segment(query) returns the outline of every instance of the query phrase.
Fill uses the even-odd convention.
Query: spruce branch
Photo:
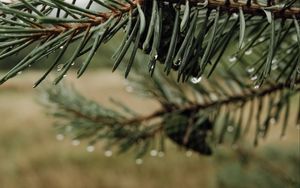
[[[86,55],[85,60],[80,66],[78,73],[78,77],[82,76],[100,46],[107,42],[119,32],[121,28],[125,28],[125,35],[121,44],[114,57],[114,70],[121,64],[132,46],[133,46],[124,77],[128,76],[134,62],[138,49],[142,49],[149,57],[148,63],[150,68],[150,72],[154,71],[157,62],[164,64],[166,73],[169,74],[171,70],[178,71],[178,79],[186,80],[193,76],[199,77],[205,74],[212,74],[219,61],[223,61],[225,52],[231,49],[232,44],[236,42],[237,35],[239,35],[239,47],[236,53],[239,61],[247,50],[257,47],[256,43],[260,37],[267,37],[258,45],[269,48],[263,48],[259,60],[259,65],[264,65],[260,72],[259,81],[260,86],[271,73],[270,69],[272,60],[279,54],[288,48],[278,49],[279,46],[297,44],[289,38],[295,34],[299,36],[299,18],[300,12],[299,3],[293,0],[283,1],[269,1],[265,2],[249,1],[209,0],[191,0],[187,1],[171,0],[140,1],[134,0],[111,0],[107,1],[91,0],[87,2],[86,7],[79,7],[75,1],[69,3],[59,0],[24,0],[20,1],[7,1],[0,4],[0,19],[1,47],[0,60],[12,55],[27,48],[35,48],[6,74],[0,79],[1,84],[29,67],[56,52],[60,53],[56,61],[51,65],[46,73],[36,82],[35,87],[51,72],[65,54],[66,49],[73,43],[77,42],[77,49],[68,62],[64,63],[63,70],[55,81],[56,84],[61,80],[79,57]],[[91,9],[92,4],[100,5],[102,9],[98,11]],[[254,37],[253,41],[247,42],[243,39],[247,37]],[[292,56],[298,60],[297,51],[293,51]],[[293,78],[297,78],[298,72],[292,71]],[[177,13],[177,19],[173,19]],[[235,13],[239,14],[236,18]],[[209,73],[205,70],[210,69]]]
[[[78,58],[84,57],[77,72],[78,78],[84,74],[100,46],[108,42],[124,28],[123,40],[113,56],[113,71],[117,69],[121,64],[125,65],[125,78],[138,64],[134,63],[141,50],[146,56],[146,63],[139,62],[145,72],[145,67],[153,78],[147,77],[143,74],[139,86],[151,93],[153,98],[161,103],[162,109],[147,116],[132,115],[128,117],[121,113],[101,106],[86,99],[72,89],[56,88],[48,90],[47,100],[54,104],[55,114],[63,118],[74,128],[74,138],[91,138],[91,145],[99,139],[108,138],[108,145],[119,144],[121,152],[138,145],[139,156],[145,153],[152,139],[161,133],[179,145],[206,155],[211,154],[212,150],[208,140],[212,139],[214,143],[221,143],[229,139],[235,145],[251,125],[251,121],[255,123],[255,145],[261,137],[265,137],[271,124],[283,115],[281,136],[284,136],[289,119],[292,96],[299,94],[300,62],[300,3],[294,0],[263,1],[199,0],[155,0],[151,1],[141,0],[88,0],[85,7],[78,6],[75,0],[70,3],[60,0],[22,0],[0,2],[0,59],[4,59],[26,49],[30,49],[29,53],[0,78],[0,85],[52,54],[57,53],[56,57],[42,77],[35,83],[34,87],[38,86],[60,63],[73,43],[75,47],[67,60],[59,69],[58,75],[53,83],[58,84],[73,66]],[[196,85],[186,86],[196,99],[192,99],[185,89],[177,84],[175,80],[182,82],[192,81]],[[92,5],[101,6],[100,10],[92,10]],[[158,63],[162,64],[163,73],[161,73]],[[168,89],[161,83],[168,82]],[[262,114],[264,104],[267,112]],[[249,83],[249,75],[254,85]],[[202,78],[206,81],[199,84]],[[222,120],[220,125],[216,119]],[[166,75],[170,76],[173,80],[168,79]],[[300,122],[298,116],[296,124]],[[231,135],[228,139],[228,131]]]
[[[145,78],[147,73],[142,73],[138,71],[141,77],[140,79],[135,78],[136,85],[135,86],[140,92],[151,93],[146,95],[156,100],[161,104],[161,108],[148,115],[139,115],[126,107],[119,105],[120,110],[116,111],[109,110],[94,102],[89,101],[72,89],[64,86],[55,88],[49,87],[45,93],[46,105],[53,110],[59,119],[63,118],[65,123],[60,123],[60,129],[64,131],[67,126],[72,126],[74,131],[72,134],[74,139],[78,139],[87,138],[91,140],[90,143],[94,144],[99,139],[104,139],[109,143],[120,147],[120,151],[126,151],[137,146],[143,145],[142,153],[145,154],[152,147],[146,146],[148,142],[152,142],[160,135],[164,135],[179,145],[187,149],[193,150],[201,154],[208,155],[212,153],[212,145],[227,142],[237,145],[249,130],[249,126],[255,126],[255,137],[254,142],[257,146],[260,138],[265,138],[269,130],[271,125],[278,121],[282,126],[282,132],[281,136],[284,136],[286,128],[289,123],[285,121],[294,115],[289,113],[291,102],[295,100],[294,97],[299,95],[299,86],[290,91],[290,84],[285,82],[275,84],[267,83],[260,89],[253,89],[252,85],[245,82],[239,82],[243,77],[237,79],[231,75],[230,70],[225,74],[219,74],[220,77],[213,79],[205,80],[198,84],[184,85],[179,85],[171,78],[165,77],[164,73],[153,75],[154,80],[150,81]],[[215,83],[221,80],[226,80],[226,82],[219,85]],[[299,117],[296,117],[295,124],[299,123]],[[230,93],[223,89],[230,88]],[[139,152],[138,158],[142,156]],[[295,81],[298,84],[300,80]],[[285,113],[284,117],[280,116]]]

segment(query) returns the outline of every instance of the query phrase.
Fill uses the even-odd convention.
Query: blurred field
[[[32,88],[34,81],[40,76],[42,72],[33,72],[11,80],[6,84],[0,87],[0,188],[106,188],[176,188],[216,187],[216,181],[217,167],[213,158],[200,157],[196,155],[187,158],[184,152],[180,151],[174,146],[170,146],[164,158],[145,157],[143,165],[136,165],[132,155],[125,154],[108,158],[104,157],[102,149],[99,145],[93,153],[86,152],[86,142],[78,146],[72,146],[69,138],[59,143],[55,138],[55,132],[52,126],[53,119],[45,115],[45,110],[36,102],[37,90]],[[108,97],[113,97],[139,109],[140,112],[147,113],[157,108],[157,103],[130,95],[126,90],[123,78],[116,74],[100,71],[87,73],[83,78],[72,83],[85,95],[108,106]],[[271,134],[266,143],[275,145],[279,148],[297,144],[298,134],[295,127],[289,126],[288,139],[279,141],[278,134]],[[68,75],[68,79],[73,80],[72,75]]]

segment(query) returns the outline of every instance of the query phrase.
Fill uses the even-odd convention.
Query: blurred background
[[[266,139],[261,142],[258,147],[254,147],[252,140],[243,144],[240,149],[228,146],[217,146],[217,150],[212,157],[204,157],[194,153],[177,148],[174,144],[168,143],[167,151],[163,155],[155,156],[147,155],[138,165],[131,153],[106,157],[100,143],[96,147],[94,152],[87,152],[87,143],[74,143],[70,138],[57,135],[53,126],[54,120],[39,103],[40,91],[44,85],[52,84],[46,81],[37,89],[32,88],[34,82],[42,76],[45,67],[52,61],[56,54],[53,54],[46,60],[31,69],[12,79],[0,87],[0,188],[120,188],[180,188],[184,187],[193,188],[203,187],[212,188],[243,188],[262,187],[267,188],[300,187],[300,160],[299,127],[288,125],[287,136],[280,140],[281,127],[274,125]],[[158,108],[158,104],[153,101],[139,97],[133,94],[131,87],[123,77],[123,74],[111,73],[112,66],[110,57],[117,46],[115,41],[102,46],[92,63],[83,77],[77,80],[75,72],[68,74],[65,80],[68,84],[72,84],[83,95],[104,105],[110,106],[109,98],[115,98],[145,114],[150,113]],[[30,49],[0,62],[0,75],[4,74],[6,70],[18,62]],[[55,74],[47,80],[53,80]],[[68,53],[73,53],[71,48]]]

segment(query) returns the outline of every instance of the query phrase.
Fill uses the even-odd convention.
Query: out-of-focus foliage
[[[259,187],[270,188],[293,187],[300,187],[299,171],[300,161],[298,148],[294,146],[288,147],[282,150],[276,149],[273,147],[269,147],[259,152],[255,152],[248,149],[244,145],[244,148],[241,148],[234,151],[222,150],[217,154],[215,160],[217,168],[217,186],[224,188],[246,188]]]

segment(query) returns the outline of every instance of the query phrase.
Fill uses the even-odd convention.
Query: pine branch
[[[142,79],[134,79],[138,83],[137,87],[146,92],[152,93],[153,99],[161,103],[161,109],[145,116],[134,113],[126,107],[118,105],[121,110],[113,111],[100,106],[94,102],[89,102],[75,91],[64,86],[57,88],[50,88],[46,91],[47,97],[47,104],[50,105],[50,109],[54,107],[54,112],[59,114],[59,118],[64,118],[67,122],[63,124],[62,131],[66,125],[73,127],[74,132],[74,139],[91,138],[90,143],[94,143],[99,139],[103,139],[115,144],[120,147],[120,151],[126,151],[131,148],[142,145],[141,148],[143,154],[150,149],[147,143],[152,141],[160,135],[164,135],[174,141],[178,145],[205,155],[210,155],[212,151],[211,145],[216,144],[220,144],[225,141],[237,145],[249,130],[249,126],[256,126],[255,137],[255,144],[257,145],[260,138],[265,138],[271,125],[278,121],[282,126],[282,132],[281,136],[284,136],[289,117],[294,115],[289,113],[292,96],[299,95],[299,86],[290,91],[290,83],[267,84],[262,88],[258,89],[239,81],[228,72],[224,75],[220,74],[216,81],[221,80],[227,80],[221,85],[215,84],[214,79],[203,81],[199,84],[193,84],[187,88],[183,88],[174,82],[172,78],[165,77],[163,73],[158,75],[154,74],[154,80],[148,82],[145,75],[138,71]],[[227,93],[223,88],[231,88],[232,94]],[[280,114],[285,114],[282,121],[280,121]],[[298,125],[300,117],[297,117],[295,123]],[[191,95],[196,96],[196,99],[191,100]],[[263,113],[262,109],[269,109]],[[143,156],[139,152],[138,157]],[[126,111],[121,114],[122,109]],[[296,80],[297,85],[300,80]]]
[[[78,42],[75,52],[68,62],[64,64],[63,69],[54,83],[59,82],[69,70],[76,59],[86,54],[85,60],[80,66],[78,73],[78,78],[85,72],[100,45],[110,40],[121,28],[126,27],[123,41],[115,55],[113,71],[117,68],[124,59],[133,43],[133,49],[126,70],[125,77],[127,77],[134,62],[138,48],[143,49],[144,53],[149,54],[149,61],[150,72],[154,72],[156,61],[164,64],[167,75],[172,70],[178,71],[178,79],[186,80],[192,76],[199,77],[206,73],[207,68],[213,63],[209,76],[227,51],[234,44],[239,32],[239,48],[236,54],[239,60],[245,52],[255,46],[258,39],[270,32],[269,36],[259,46],[269,46],[260,57],[260,63],[262,67],[258,82],[260,86],[271,73],[270,69],[272,60],[281,50],[277,47],[287,43],[291,45],[296,44],[289,39],[295,34],[300,38],[299,19],[300,12],[299,3],[293,0],[287,1],[271,1],[267,3],[260,3],[249,1],[240,2],[224,0],[201,0],[179,1],[175,0],[135,1],[128,0],[116,1],[106,1],[90,0],[84,8],[77,6],[74,0],[72,4],[57,0],[22,0],[9,4],[1,3],[0,8],[1,12],[0,16],[1,20],[0,33],[5,34],[1,38],[1,46],[0,60],[39,43],[35,49],[0,79],[1,84],[51,54],[59,52],[59,56],[42,77],[36,82],[35,86],[45,79],[58,63],[71,43]],[[96,11],[89,9],[94,4],[100,5],[104,10]],[[254,36],[255,40],[246,43],[244,39],[248,36]],[[297,51],[293,51],[292,55],[295,59],[300,59]],[[292,71],[293,77],[298,77],[298,72]],[[263,24],[265,28],[259,32],[258,28]],[[234,13],[239,13],[239,18],[233,17]],[[177,12],[177,21],[172,19]],[[98,39],[93,42],[91,38]],[[282,20],[280,24],[275,22]],[[291,23],[290,27],[285,26]]]
[[[159,110],[149,115],[132,119],[126,122],[123,124],[140,123],[146,121],[151,121],[151,120],[156,118],[161,117],[167,114],[176,113],[180,112],[181,113],[190,113],[195,111],[199,111],[218,106],[229,105],[233,104],[246,103],[253,100],[255,98],[257,98],[264,97],[285,89],[290,89],[290,84],[288,83],[280,83],[275,85],[271,85],[265,88],[259,90],[255,89],[250,89],[245,95],[245,93],[241,95],[229,96],[228,98],[215,101],[211,101],[204,104],[193,104],[186,107],[175,106],[171,109],[167,107],[164,109]],[[298,88],[293,91],[296,92],[296,93],[300,91],[300,88]],[[296,85],[300,83],[300,79],[296,81]]]
[[[281,136],[284,136],[290,113],[291,98],[299,93],[300,61],[300,3],[294,0],[257,2],[249,0],[245,1],[213,0],[155,0],[151,1],[141,0],[89,0],[84,8],[77,5],[75,0],[71,4],[61,0],[23,0],[12,3],[0,3],[0,60],[26,49],[31,48],[29,53],[0,79],[1,84],[44,59],[49,55],[57,52],[56,58],[41,78],[35,83],[34,87],[38,86],[60,63],[70,46],[75,43],[72,53],[59,69],[58,77],[53,82],[58,85],[79,58],[85,56],[77,72],[78,78],[84,74],[100,46],[109,41],[124,27],[124,36],[119,48],[113,56],[114,61],[113,70],[117,69],[129,55],[125,71],[125,78],[138,65],[134,63],[140,49],[147,55],[148,69],[152,79],[142,74],[141,87],[150,91],[155,99],[162,104],[162,109],[148,116],[133,116],[129,118],[123,114],[103,107],[85,99],[74,91],[64,88],[65,92],[58,90],[54,92],[49,90],[48,100],[59,105],[58,114],[76,128],[75,138],[93,138],[91,143],[101,138],[108,138],[112,144],[119,143],[122,152],[136,145],[140,147],[139,157],[145,152],[151,139],[161,133],[180,145],[206,155],[211,154],[212,150],[208,141],[211,134],[215,143],[222,143],[226,138],[226,132],[233,132],[230,138],[234,144],[240,139],[243,131],[248,132],[250,119],[256,122],[255,145],[261,136],[265,137],[272,121],[278,121],[285,108]],[[185,82],[189,80],[196,84],[189,88],[196,99],[192,100],[183,88],[177,85],[174,80]],[[173,75],[172,71],[177,73],[177,78],[169,79],[163,75]],[[96,11],[91,8],[92,4],[100,6],[102,10]],[[158,63],[162,63],[164,74],[159,73]],[[267,103],[267,111],[264,116],[261,109]],[[222,119],[223,125],[217,125],[216,119]],[[169,83],[171,88],[166,88],[161,82]],[[211,77],[203,83],[197,84],[206,77]],[[254,84],[249,84],[249,75]],[[142,62],[143,70],[147,66]],[[248,121],[244,122],[244,117],[248,117]],[[227,69],[232,66],[232,71]],[[158,118],[157,122],[152,119]]]

